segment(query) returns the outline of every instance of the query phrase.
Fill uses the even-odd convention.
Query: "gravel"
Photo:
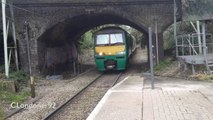
[[[92,71],[88,73],[84,75],[83,75],[72,81],[62,82],[61,80],[61,84],[57,84],[57,85],[51,88],[52,87],[49,87],[45,90],[46,89],[41,89],[46,91],[41,94],[45,95],[30,108],[25,109],[21,112],[9,118],[8,120],[39,120],[43,118],[49,113],[52,111],[58,106],[64,102],[73,95],[80,90],[85,86],[92,81],[97,77],[101,74],[100,73],[96,71]],[[48,83],[51,84],[52,81]],[[44,85],[43,87],[45,87]]]
[[[103,77],[76,98],[73,100],[71,104],[67,105],[68,106],[64,109],[60,111],[60,113],[55,116],[50,120],[85,120],[89,115],[101,99],[105,94],[110,87],[111,89],[111,85],[113,84],[115,77],[116,79],[115,74],[119,75],[117,74],[120,72],[114,72],[109,72]],[[141,74],[141,72],[146,70],[147,66],[147,57],[145,57],[146,55],[141,56],[141,54],[143,54],[147,52],[141,49],[139,49],[135,52],[135,56],[130,60],[130,64],[128,70],[124,71],[123,72],[122,76],[120,77],[119,81],[123,80],[126,76],[130,75]]]
[[[57,114],[53,117],[55,118],[51,118],[51,120],[85,120],[95,107],[97,104],[107,91],[110,88],[117,77],[119,73],[120,72],[114,72],[116,73],[109,72],[111,73],[107,73],[99,79],[92,85],[82,93],[76,98],[73,100],[71,104],[69,104]]]
[[[45,82],[39,84],[37,88],[37,95],[42,96],[44,97],[35,103],[32,108],[26,109],[25,109],[21,112],[9,118],[9,120],[39,120],[43,118],[55,109],[54,107],[56,107],[60,105],[89,83],[95,78],[100,75],[100,72],[94,71],[92,71],[74,80],[63,80],[43,81]],[[55,118],[58,119],[69,119],[74,120],[79,119],[79,120],[83,119],[87,119],[86,118],[96,105],[105,93],[110,87],[108,84],[110,83],[110,76],[112,77],[114,76],[110,75],[107,77],[103,79],[106,79],[101,82],[99,82],[94,86],[87,90],[88,94],[84,94],[80,97],[76,98],[74,104],[72,104],[72,106],[67,108],[68,110],[64,114],[62,111],[62,117],[59,116]],[[147,62],[147,58],[145,54],[143,53],[147,52],[140,49],[138,49],[133,57],[130,61],[130,65],[128,69],[129,70],[124,71],[124,74],[122,75],[120,81],[124,78],[129,75],[136,74],[141,74],[141,71],[145,70],[147,68],[147,64],[144,62]],[[114,73],[109,73],[112,74]]]

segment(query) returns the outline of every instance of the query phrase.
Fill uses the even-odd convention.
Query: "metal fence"
[[[206,44],[203,43],[203,39],[202,38],[203,34],[200,34],[195,33],[191,34],[181,35],[177,36],[177,40],[176,44],[177,42],[176,48],[177,46],[177,51],[176,51],[177,56],[195,55],[203,55],[205,53],[205,49],[207,54],[209,53],[213,53],[213,38],[212,34],[206,34]]]

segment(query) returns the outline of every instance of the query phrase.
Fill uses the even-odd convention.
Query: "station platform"
[[[142,78],[139,76],[129,76],[108,91],[96,107],[87,119],[88,120],[141,120],[142,118],[142,96],[143,82],[143,78]]]
[[[129,76],[108,91],[92,112],[86,120],[213,120],[213,83],[198,81],[188,81],[180,79],[160,78],[156,78],[155,89],[150,89],[150,77]]]

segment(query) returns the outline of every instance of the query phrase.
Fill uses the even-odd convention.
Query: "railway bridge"
[[[174,0],[138,0],[136,1],[130,0],[66,0],[13,0],[16,28],[19,49],[20,61],[22,68],[26,70],[28,69],[27,54],[27,34],[29,34],[30,46],[30,50],[32,61],[32,67],[33,73],[39,73],[45,63],[45,52],[48,48],[65,47],[70,45],[74,42],[83,34],[87,31],[95,27],[106,24],[121,24],[128,25],[142,32],[146,35],[148,34],[148,27],[156,28],[154,22],[157,22],[157,31],[159,43],[159,49],[158,47],[159,55],[160,60],[163,56],[163,33],[165,29],[173,23],[174,17]],[[176,5],[177,9],[176,13],[177,21],[182,19],[182,0],[176,0]],[[67,52],[66,50],[63,52]]]

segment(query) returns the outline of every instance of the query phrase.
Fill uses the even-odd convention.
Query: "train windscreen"
[[[123,34],[121,33],[115,33],[111,34],[98,34],[96,37],[96,43],[97,47],[99,45],[115,45],[124,44]]]

